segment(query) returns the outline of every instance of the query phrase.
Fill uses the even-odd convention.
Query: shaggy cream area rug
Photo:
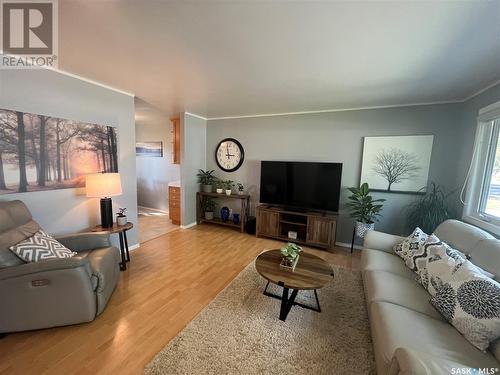
[[[318,291],[322,312],[319,313],[293,305],[285,323],[279,320],[280,300],[262,295],[266,281],[260,277],[252,263],[235,278],[229,286],[225,289],[166,346],[155,357],[146,367],[145,374],[248,374],[376,374],[361,277],[361,273],[333,266],[335,276],[331,283]],[[299,291],[296,301],[315,307],[313,291]],[[280,293],[282,288],[270,284],[269,292]]]

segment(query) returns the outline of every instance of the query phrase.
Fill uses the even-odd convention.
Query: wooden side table
[[[123,271],[127,269],[126,263],[130,261],[129,250],[128,242],[126,232],[134,227],[132,222],[128,222],[124,225],[118,225],[115,223],[113,223],[113,226],[109,228],[104,228],[100,225],[96,226],[90,230],[93,232],[105,232],[111,234],[119,233],[120,249],[121,257],[120,270]]]

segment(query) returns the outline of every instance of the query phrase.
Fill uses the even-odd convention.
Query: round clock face
[[[221,141],[216,148],[215,153],[215,158],[218,166],[223,170],[229,172],[237,170],[242,164],[244,159],[244,151],[242,146],[237,140],[230,138],[226,138]]]

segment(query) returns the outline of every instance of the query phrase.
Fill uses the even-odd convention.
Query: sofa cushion
[[[442,285],[437,291],[431,302],[435,307],[468,340],[481,351],[487,349],[492,342],[500,337],[500,284],[484,275],[469,260],[460,264],[456,272],[443,274],[440,281]]]
[[[415,274],[405,266],[403,260],[397,256],[393,254],[383,251],[376,250],[364,249],[362,253],[361,260],[361,271],[369,271],[376,270],[388,272],[395,274],[414,280]]]
[[[471,256],[470,261],[474,264],[491,273],[495,275],[495,279],[500,282],[500,241],[496,239],[486,239],[478,242],[474,248],[472,249],[470,254]]]
[[[422,352],[471,367],[498,367],[498,363],[491,353],[480,351],[472,345],[455,329],[449,323],[401,306],[385,302],[375,302],[370,305],[370,310],[372,337],[374,344],[378,373],[383,374],[387,373],[389,365],[397,348],[407,348],[413,351]]]
[[[426,290],[417,284],[414,280],[392,273],[380,271],[365,271],[363,275],[365,294],[368,304],[379,301],[387,302],[399,305],[427,315],[436,319],[444,320],[440,313],[429,303],[429,295]]]
[[[0,233],[0,269],[3,268],[24,264],[24,261],[14,254],[9,248],[14,245],[34,235],[40,228],[38,224],[32,220],[17,227],[12,228]],[[6,213],[0,210],[0,216]],[[2,221],[1,216],[0,221]]]
[[[474,226],[457,220],[446,220],[437,227],[434,232],[441,240],[447,243],[452,247],[461,251],[466,254],[472,253],[473,249],[479,241],[486,239],[493,239],[494,237],[490,234]],[[484,266],[478,263],[478,265],[484,268]]]
[[[27,262],[35,262],[44,261],[49,259],[62,258],[70,258],[77,254],[68,249],[48,234],[41,229],[32,236],[8,248],[23,260]]]

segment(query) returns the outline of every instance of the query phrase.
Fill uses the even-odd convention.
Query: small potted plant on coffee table
[[[280,267],[281,269],[293,272],[296,266],[299,259],[302,248],[298,245],[294,243],[288,243],[281,248],[282,262],[281,260]]]
[[[214,183],[215,177],[213,174],[216,171],[212,170],[209,170],[205,171],[201,169],[199,169],[197,175],[196,175],[198,179],[198,183],[200,183],[202,192],[204,192],[208,193],[212,192],[212,184]]]
[[[226,180],[224,184],[225,186],[225,191],[226,195],[231,195],[232,193],[232,189],[234,186],[234,184],[232,180]]]
[[[204,212],[204,216],[206,220],[213,220],[214,216],[214,211],[216,206],[216,202],[212,199],[210,198],[208,198],[204,200],[202,206]]]
[[[369,186],[367,183],[363,183],[359,188],[353,187],[348,189],[352,194],[349,198],[347,205],[351,210],[351,216],[356,220],[355,225],[355,233],[360,238],[364,238],[367,231],[374,229],[375,221],[377,221],[379,216],[381,216],[381,212],[385,199],[373,199],[370,193]]]

